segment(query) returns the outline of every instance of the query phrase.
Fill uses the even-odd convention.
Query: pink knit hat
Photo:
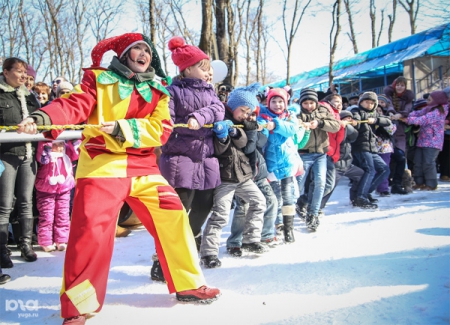
[[[204,59],[210,60],[209,56],[208,56],[201,50],[198,47],[186,44],[184,38],[176,36],[171,39],[168,44],[168,48],[172,53],[172,59],[175,65],[179,68],[180,72]]]

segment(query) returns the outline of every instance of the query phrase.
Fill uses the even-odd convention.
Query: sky
[[[324,6],[319,7],[312,2],[301,23],[294,42],[291,63],[291,76],[312,69],[328,65],[329,57],[329,36],[331,25],[331,15],[333,0],[323,0]],[[281,19],[282,11],[281,1],[275,0],[266,0],[265,12],[268,18],[268,23],[273,26],[272,40],[269,45],[269,56],[268,69],[281,78],[285,78],[286,68],[285,54],[280,48],[285,46],[283,27]],[[355,29],[359,52],[371,49],[371,37],[368,0],[357,2],[352,7]],[[335,59],[337,60],[354,55],[351,43],[345,34],[348,30],[347,14],[344,14],[341,20],[342,27]],[[200,31],[201,27],[201,12],[200,1],[190,1],[182,7],[188,25]],[[393,41],[410,35],[410,28],[408,17],[404,10],[398,4],[396,21],[393,34]],[[443,23],[441,16],[434,15],[425,19],[418,19],[417,33]],[[385,15],[391,12],[392,0],[375,0],[378,18],[377,23],[377,32],[381,23],[380,9],[385,9]],[[119,24],[115,33],[118,34],[132,30],[137,31],[142,30],[141,26],[137,26],[134,22],[139,20],[128,19],[123,23]],[[379,45],[387,44],[387,32],[383,32]],[[288,0],[288,14],[292,14],[293,0]],[[169,74],[176,75],[176,69],[174,65],[169,65]],[[130,4],[127,15],[136,11],[134,5]],[[388,18],[385,16],[384,30],[387,30]],[[423,9],[420,14],[428,12],[428,10]],[[110,57],[105,57],[109,64]],[[245,71],[243,66],[241,72]],[[429,0],[433,2],[438,0]]]
[[[309,232],[297,216],[294,222],[295,243],[280,245],[261,255],[246,253],[240,258],[234,258],[226,254],[225,242],[230,233],[230,224],[223,229],[219,253],[223,267],[203,270],[208,285],[220,288],[223,295],[210,305],[178,303],[174,295],[169,295],[167,285],[150,281],[151,257],[155,250],[152,238],[141,226],[125,238],[117,238],[110,270],[106,300],[102,311],[87,321],[86,325],[123,324],[157,324],[162,325],[185,324],[206,325],[217,324],[274,325],[321,324],[344,325],[411,325],[450,324],[450,183],[439,182],[438,190],[379,198],[379,208],[373,211],[350,207],[348,195],[348,180],[343,177],[326,207],[317,232]],[[59,292],[61,287],[64,252],[46,253],[38,249],[38,260],[32,263],[24,262],[15,249],[12,256],[15,268],[2,270],[11,275],[13,280],[0,287],[0,324],[56,325],[63,323],[60,317]],[[20,309],[19,300],[25,309]]]

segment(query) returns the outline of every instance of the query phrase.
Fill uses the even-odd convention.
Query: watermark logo
[[[6,312],[14,312],[18,311],[18,317],[21,318],[29,318],[38,317],[38,313],[32,311],[37,311],[39,307],[39,305],[38,300],[29,300],[25,301],[12,299],[7,299],[5,302],[5,308]]]

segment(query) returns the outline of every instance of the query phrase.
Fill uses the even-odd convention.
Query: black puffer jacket
[[[30,114],[39,108],[39,104],[35,96],[29,92],[25,86],[20,86],[17,90],[5,82],[4,75],[0,75],[0,125],[7,126],[15,126],[21,122],[24,118],[22,110],[22,103],[27,106],[28,114]],[[1,154],[22,156],[26,155],[26,142],[15,142],[13,143],[2,143],[0,146],[0,150]],[[33,142],[33,153],[37,143],[38,142]]]
[[[351,166],[353,159],[352,152],[351,154],[352,148],[351,144],[356,140],[358,136],[358,132],[352,125],[348,124],[345,128],[344,138],[340,145],[340,156],[339,160],[335,164],[336,169],[341,171],[345,171]]]
[[[360,106],[351,110],[354,120],[361,121],[366,121],[370,118],[375,118],[376,120],[375,124],[368,124],[367,122],[359,123],[356,127],[358,134],[356,141],[352,143],[352,152],[366,152],[377,153],[375,129],[375,125],[383,127],[392,125],[390,119],[378,114],[375,110],[369,111]]]
[[[253,177],[251,165],[248,158],[243,151],[248,141],[245,131],[241,128],[236,128],[238,135],[232,138],[228,135],[225,142],[222,142],[214,135],[214,148],[215,152],[214,154],[219,160],[220,175],[222,181],[241,183]],[[235,124],[239,124],[232,119],[232,115],[226,109],[225,118],[231,120]]]
[[[249,157],[249,162],[251,166],[253,173],[253,180],[257,181],[268,177],[268,172],[266,162],[261,151],[267,142],[268,138],[264,133],[256,130],[246,130],[244,129],[246,133],[248,141],[246,146],[243,148],[243,152]]]

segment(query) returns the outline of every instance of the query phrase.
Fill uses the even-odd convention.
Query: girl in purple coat
[[[39,221],[37,229],[39,245],[47,252],[58,250],[62,251],[66,249],[68,240],[70,221],[70,194],[75,185],[72,162],[78,159],[78,154],[71,141],[56,140],[48,142],[40,142],[38,146],[36,157],[39,163],[35,185],[36,191],[37,208],[39,212]]]
[[[445,119],[448,113],[448,100],[444,91],[433,91],[430,95],[427,100],[428,105],[421,110],[410,113],[408,117],[401,119],[405,123],[410,124],[419,125],[420,127],[414,159],[414,180],[416,183],[415,189],[426,190],[433,190],[437,189],[437,180],[436,159],[439,153],[443,148]]]
[[[179,74],[167,88],[171,96],[169,107],[173,124],[187,124],[187,127],[175,127],[167,142],[162,148],[162,154],[159,161],[159,166],[162,174],[176,191],[189,215],[189,222],[198,247],[201,242],[201,229],[213,205],[213,191],[220,183],[219,161],[214,156],[213,130],[203,126],[224,120],[225,109],[223,104],[218,98],[212,85],[208,83],[210,76],[210,59],[205,53],[195,46],[187,45],[182,37],[174,37],[169,42],[168,46],[172,53],[172,60],[179,70]],[[163,280],[162,276],[155,273],[159,270],[158,262],[154,256],[155,263],[152,268],[151,276],[153,280]]]

